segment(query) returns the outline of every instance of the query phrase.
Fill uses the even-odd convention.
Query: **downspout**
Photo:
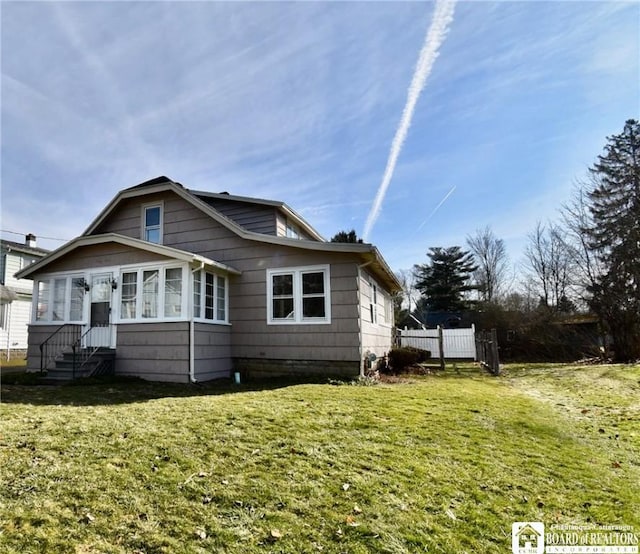
[[[193,298],[193,276],[197,271],[201,271],[205,267],[205,263],[202,260],[199,267],[197,267],[191,271],[192,278],[190,280],[189,286],[187,287],[189,292],[189,307],[190,305],[189,314],[189,378],[191,383],[196,383],[198,382],[195,376],[195,328]]]

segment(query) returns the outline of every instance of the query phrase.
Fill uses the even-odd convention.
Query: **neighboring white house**
[[[0,286],[2,286],[2,298],[0,302],[0,355],[2,359],[9,359],[13,356],[26,352],[28,341],[28,325],[30,320],[32,301],[32,281],[23,279],[19,280],[14,277],[15,273],[44,257],[50,251],[36,247],[36,236],[28,234],[23,244],[2,239],[0,243]]]

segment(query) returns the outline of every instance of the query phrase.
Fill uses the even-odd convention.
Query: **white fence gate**
[[[471,328],[453,329],[442,329],[443,337],[443,342],[444,358],[449,359],[476,359],[475,327],[473,324]],[[440,354],[439,350],[438,329],[418,330],[411,330],[405,329],[399,331],[400,346],[409,346],[431,351],[432,358],[439,358]]]

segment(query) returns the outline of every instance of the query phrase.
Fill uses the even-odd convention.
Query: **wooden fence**
[[[398,337],[400,346],[409,346],[431,351],[432,358],[459,359],[468,359],[477,360],[476,353],[475,328],[472,324],[472,328],[454,329],[441,329],[442,333],[441,341],[440,341],[439,329],[415,330],[404,329],[398,331]],[[440,343],[441,342],[443,352],[441,357]]]
[[[499,375],[500,369],[498,350],[498,344],[496,330],[492,329],[491,331],[481,331],[476,336],[476,346],[477,358],[480,363],[494,375]]]

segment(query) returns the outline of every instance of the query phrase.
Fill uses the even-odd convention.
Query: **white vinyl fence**
[[[442,329],[443,337],[443,342],[444,358],[449,359],[476,359],[475,325],[470,328],[454,329]],[[398,331],[400,346],[409,346],[431,351],[432,358],[440,358],[438,335],[438,329],[418,330],[411,330],[405,329]]]

